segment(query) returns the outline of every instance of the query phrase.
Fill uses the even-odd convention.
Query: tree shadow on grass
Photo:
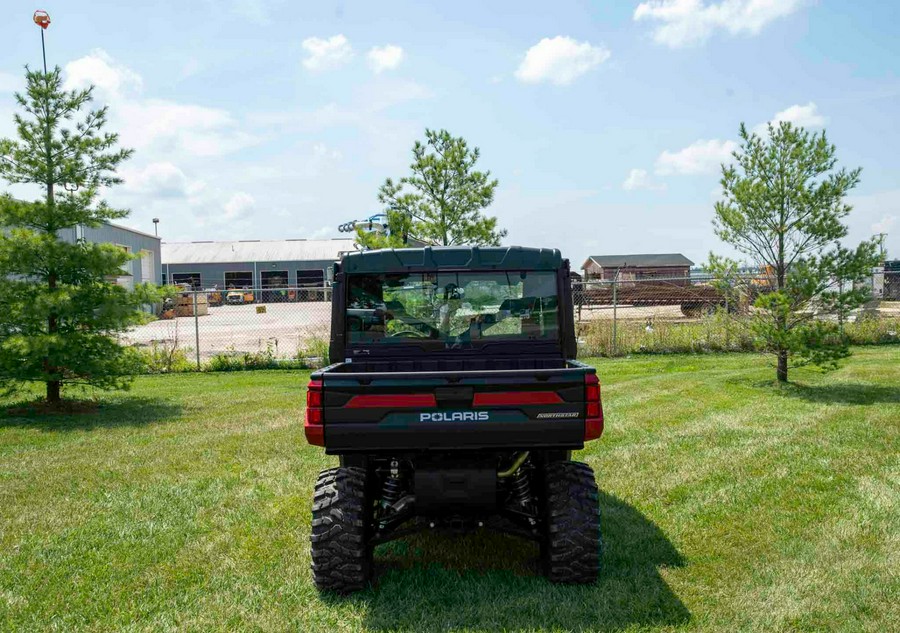
[[[683,566],[683,558],[661,530],[639,511],[616,497],[601,493],[600,500],[605,548],[600,581],[590,586],[553,585],[539,575],[538,545],[512,537],[482,532],[461,538],[429,534],[382,546],[376,552],[376,588],[353,599],[366,603],[366,629],[377,631],[478,630],[521,630],[609,631],[642,626],[672,626],[689,621],[690,613],[660,575],[659,568]]]
[[[182,411],[182,406],[176,402],[152,397],[124,397],[119,399],[92,403],[94,407],[75,407],[75,412],[46,413],[26,403],[3,408],[0,412],[0,428],[35,428],[46,431],[69,431],[149,425],[178,418]]]
[[[900,403],[900,386],[889,386],[860,383],[841,383],[822,385],[807,385],[800,383],[790,383],[780,387],[778,393],[783,396],[797,398],[810,402],[825,404],[855,404]]]

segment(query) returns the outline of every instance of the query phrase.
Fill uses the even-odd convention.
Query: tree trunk
[[[60,402],[60,381],[51,379],[46,381],[46,396],[48,403],[57,404]],[[58,322],[57,315],[51,313],[48,318],[48,334],[52,335],[58,333]],[[44,357],[44,373],[48,375],[52,375],[57,373],[58,369],[50,363],[49,357]],[[48,281],[48,286],[52,293],[57,288],[57,282],[55,273],[50,273]]]
[[[783,383],[788,381],[788,355],[787,350],[778,350],[777,355],[777,380]]]
[[[46,398],[48,403],[56,405],[61,401],[60,389],[61,385],[60,381],[56,380],[46,381]]]
[[[46,202],[49,210],[52,214],[55,205],[54,194],[54,187],[55,177],[51,142],[52,132],[48,119],[44,129],[47,174],[46,191]],[[48,403],[56,405],[60,402],[60,380],[51,379],[46,381],[46,398]],[[51,295],[55,294],[57,286],[57,275],[55,270],[51,268],[47,277],[48,287]],[[48,334],[52,335],[58,333],[58,319],[56,314],[51,312],[48,317]],[[48,375],[55,375],[59,369],[50,363],[49,357],[44,357],[44,372]]]

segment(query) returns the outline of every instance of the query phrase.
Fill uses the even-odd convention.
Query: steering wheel
[[[403,331],[394,332],[389,334],[388,337],[411,336],[415,338],[429,338],[428,334],[415,330],[401,330]]]

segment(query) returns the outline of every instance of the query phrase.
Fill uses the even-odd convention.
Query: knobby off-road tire
[[[556,462],[547,464],[544,479],[544,532],[541,544],[541,556],[543,572],[550,581],[558,583],[583,584],[595,582],[598,578],[602,545],[600,527],[599,494],[592,469],[584,463],[574,462]]]
[[[324,470],[319,475],[315,487],[312,515],[311,547],[313,580],[319,590],[345,594],[365,588],[371,579],[372,569],[372,547],[369,543],[372,508],[366,470],[352,467],[341,467]]]

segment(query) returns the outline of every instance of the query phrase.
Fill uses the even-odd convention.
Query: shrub
[[[248,352],[238,353],[232,348],[227,352],[214,355],[206,365],[207,371],[238,371],[258,369],[273,369],[279,366],[274,353],[274,347],[268,343],[265,349],[255,352]]]
[[[321,329],[307,336],[301,338],[296,357],[303,367],[317,369],[326,366],[331,362],[329,357],[330,351],[330,331],[327,329]]]
[[[190,350],[179,348],[174,343],[153,341],[148,348],[135,348],[140,355],[143,366],[143,372],[153,374],[186,372],[196,370],[196,364],[189,359],[188,354]]]
[[[613,321],[609,319],[598,319],[583,325],[579,333],[579,351],[587,356],[607,356],[643,353],[693,353],[754,351],[758,349],[756,340],[746,317],[731,315],[722,310],[700,320],[688,322],[621,319],[616,324],[616,342],[613,346]],[[848,345],[870,345],[900,343],[900,318],[880,316],[876,314],[860,316],[855,322],[843,324],[843,334]]]
[[[854,322],[844,324],[844,334],[848,339],[849,343],[855,345],[870,345],[900,343],[900,318],[894,317],[883,317],[876,314],[862,316]]]
[[[265,348],[256,352],[237,352],[231,347],[227,352],[214,355],[204,367],[205,371],[240,371],[266,369],[303,369],[307,366],[297,359],[279,359],[275,352],[275,347],[270,341]]]
[[[583,326],[578,339],[584,354],[604,356],[623,355],[638,353],[700,353],[734,351],[751,351],[755,349],[754,339],[745,321],[732,317],[723,310],[699,321],[685,322],[646,320],[619,320],[615,329],[615,345],[613,341],[613,322],[609,319],[598,319]]]

